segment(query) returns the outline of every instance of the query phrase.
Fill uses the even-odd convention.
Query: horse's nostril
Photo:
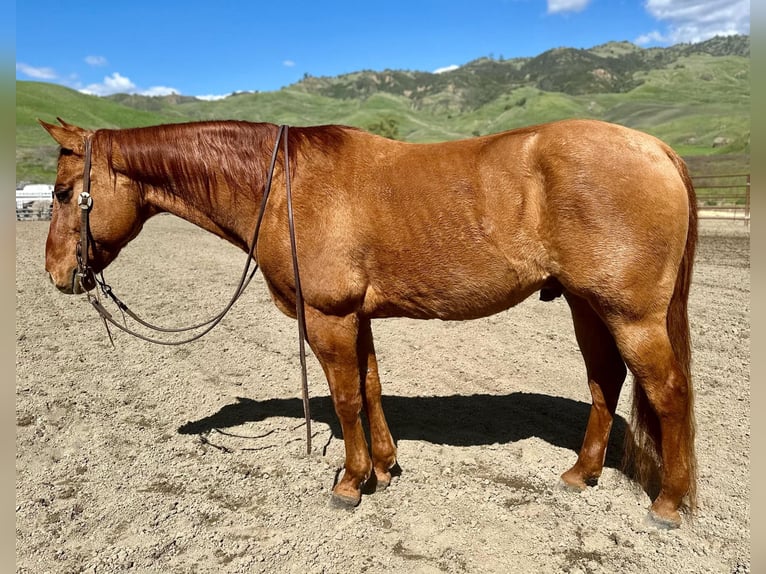
[[[59,285],[54,279],[52,274],[48,272],[48,278],[51,284],[53,284],[56,288],[60,292],[68,294],[71,293],[71,285],[67,285],[63,286]]]

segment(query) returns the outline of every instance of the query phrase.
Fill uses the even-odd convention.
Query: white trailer
[[[30,206],[36,201],[52,201],[53,185],[47,184],[29,184],[20,189],[16,189],[16,207],[17,209]]]

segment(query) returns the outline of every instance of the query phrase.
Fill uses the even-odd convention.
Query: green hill
[[[217,101],[205,101],[189,96],[176,95],[157,97],[123,94],[106,97],[89,96],[57,85],[20,81],[16,83],[16,172],[18,182],[50,182],[55,175],[56,147],[35,119],[54,121],[56,116],[88,128],[125,127],[208,119],[238,119],[302,125],[337,123],[352,125],[402,140],[426,142],[469,137],[567,117],[599,118],[641,129],[665,140],[686,156],[726,157],[726,165],[749,171],[750,109],[750,52],[748,36],[733,36],[663,48],[643,49],[628,42],[612,42],[589,49],[555,48],[533,58],[479,58],[451,71],[439,74],[400,70],[364,71],[333,77],[305,77],[299,82],[276,92],[239,92]]]

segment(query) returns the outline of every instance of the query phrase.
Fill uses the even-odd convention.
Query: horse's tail
[[[691,373],[691,345],[687,306],[698,232],[696,193],[685,163],[677,154],[668,148],[667,153],[675,165],[686,187],[689,208],[687,237],[685,247],[667,314],[667,329],[674,355],[687,385],[686,442],[686,451],[680,453],[680,463],[687,465],[690,480],[685,502],[692,512],[697,508],[697,467],[695,451],[695,430],[694,397]],[[626,434],[625,462],[629,464],[636,479],[642,486],[650,488],[656,487],[661,445],[659,421],[643,388],[635,383],[633,387],[633,400],[631,418],[631,432]]]

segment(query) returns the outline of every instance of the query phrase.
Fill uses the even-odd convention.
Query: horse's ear
[[[84,141],[88,131],[82,128],[62,122],[62,126],[51,124],[38,119],[38,121],[41,125],[62,148],[70,150],[75,153],[81,155],[84,153]]]
[[[68,128],[75,128],[78,127],[65,121],[61,118],[57,116],[56,119],[61,125],[62,126]]]

